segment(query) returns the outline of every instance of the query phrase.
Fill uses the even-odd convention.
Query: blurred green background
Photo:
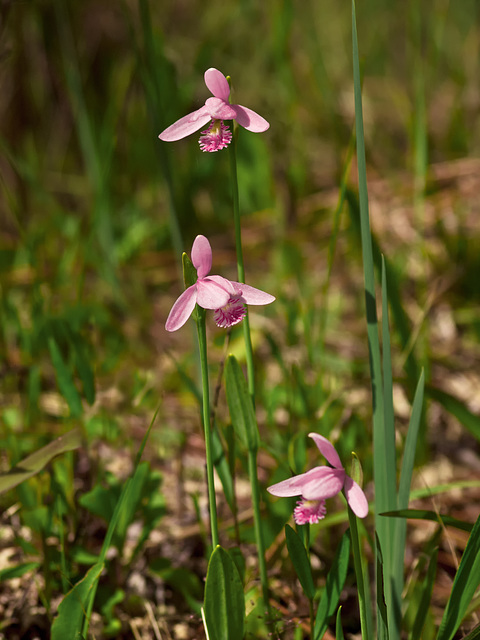
[[[318,430],[335,440],[343,460],[354,447],[361,455],[366,479],[371,479],[371,409],[355,167],[352,143],[354,117],[350,2],[276,0],[227,2],[187,0],[137,1],[0,1],[0,460],[1,470],[80,422],[90,447],[56,465],[49,481],[42,475],[21,487],[13,498],[26,509],[47,508],[51,494],[62,488],[81,551],[72,554],[72,564],[85,562],[84,550],[91,551],[91,516],[103,513],[82,497],[88,517],[75,500],[103,481],[117,495],[156,407],[160,411],[145,455],[163,472],[175,532],[184,514],[179,505],[203,483],[195,341],[188,325],[173,335],[163,329],[167,314],[183,287],[179,260],[199,232],[208,236],[213,248],[213,272],[235,279],[235,250],[228,152],[201,154],[196,134],[176,143],[160,143],[158,134],[177,119],[202,105],[209,94],[202,75],[211,66],[232,77],[234,102],[253,108],[272,124],[265,134],[239,133],[238,166],[247,282],[275,295],[278,301],[251,314],[258,380],[258,416],[265,449],[260,457],[261,479],[266,484],[306,465],[305,433]],[[377,267],[384,252],[389,279],[395,406],[402,438],[420,369],[426,368],[428,396],[419,451],[421,462],[433,464],[429,484],[478,474],[480,359],[480,207],[480,3],[476,1],[358,0],[357,13],[372,228]],[[225,333],[209,323],[212,387],[224,353]],[[288,503],[269,504],[270,544],[290,514]],[[147,538],[163,509],[163,504],[142,506]],[[242,332],[234,327],[229,348],[242,358]],[[47,538],[45,526],[31,516],[21,521]],[[219,422],[227,421],[223,392],[217,409]],[[145,471],[152,496],[161,480]],[[196,487],[184,489],[178,479],[183,471]],[[190,595],[199,598],[198,578]]]

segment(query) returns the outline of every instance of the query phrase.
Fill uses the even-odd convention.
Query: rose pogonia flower
[[[175,302],[168,316],[165,327],[169,331],[175,331],[183,326],[193,311],[196,304],[205,309],[215,310],[214,319],[219,327],[230,327],[244,319],[246,313],[245,304],[256,305],[269,304],[275,300],[274,296],[248,285],[228,280],[218,275],[208,275],[212,265],[212,253],[210,243],[204,235],[198,235],[193,243],[191,255],[192,263],[197,271],[197,281],[183,292]]]
[[[343,489],[348,503],[353,512],[359,517],[364,518],[368,513],[368,502],[362,489],[352,478],[348,476],[333,445],[324,437],[315,433],[309,433],[309,437],[313,439],[319,450],[332,466],[319,466],[305,473],[293,477],[266,488],[273,495],[281,497],[302,496],[294,511],[294,517],[297,524],[315,523],[326,515],[325,500],[336,495]]]
[[[239,105],[229,104],[230,86],[225,76],[215,68],[210,68],[204,74],[205,84],[214,96],[207,99],[203,107],[183,117],[164,130],[158,137],[163,141],[177,141],[199,130],[206,124],[210,123],[208,128],[202,132],[199,142],[202,151],[213,152],[224,148],[230,143],[232,136],[230,129],[222,122],[226,120],[236,120],[239,125],[252,132],[264,132],[270,127],[269,123],[261,116],[249,108]]]

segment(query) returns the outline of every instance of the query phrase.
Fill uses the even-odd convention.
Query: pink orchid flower
[[[193,243],[191,255],[192,262],[197,271],[197,281],[183,292],[173,305],[165,325],[167,331],[176,331],[184,325],[191,314],[196,304],[205,309],[215,310],[214,318],[217,325],[224,328],[232,326],[243,320],[246,314],[245,304],[258,305],[268,304],[274,301],[276,297],[248,285],[228,280],[218,275],[208,275],[212,265],[212,253],[210,243],[204,235],[198,235]]]
[[[322,454],[332,466],[319,466],[307,472],[285,480],[266,489],[273,495],[281,497],[302,496],[294,511],[294,518],[297,524],[316,523],[326,515],[325,500],[334,496],[344,489],[347,501],[353,512],[359,517],[364,518],[368,513],[368,503],[364,492],[356,482],[348,476],[333,445],[324,437],[315,433],[308,433]]]
[[[264,132],[270,127],[269,123],[261,116],[249,108],[239,105],[229,104],[230,86],[225,76],[215,68],[210,68],[204,73],[205,84],[214,96],[207,99],[203,107],[183,117],[167,128],[159,136],[160,140],[168,142],[179,140],[197,131],[210,122],[209,128],[202,132],[199,142],[202,151],[213,152],[224,148],[230,143],[232,136],[230,129],[222,121],[227,120],[236,120],[239,125],[252,132]]]

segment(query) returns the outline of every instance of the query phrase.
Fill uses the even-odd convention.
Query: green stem
[[[197,313],[197,329],[202,380],[202,409],[205,440],[207,475],[207,480],[209,504],[211,533],[213,550],[219,543],[216,505],[213,461],[211,440],[210,409],[207,354],[206,330],[205,317],[205,310],[197,305],[196,309]]]
[[[254,524],[259,563],[260,577],[263,597],[268,614],[270,613],[268,582],[265,554],[265,546],[263,538],[263,534],[261,525],[260,504],[260,493],[257,472],[257,449],[248,451],[248,466],[249,476],[252,493],[252,501],[254,513]]]
[[[234,220],[237,262],[238,281],[244,284],[245,278],[241,234],[241,229],[239,203],[239,197],[236,156],[236,132],[234,131],[233,139],[229,147],[229,152],[232,181],[232,193]],[[246,356],[248,389],[254,405],[255,403],[255,388],[254,375],[253,352],[250,329],[248,311],[247,307],[247,312],[242,324],[244,333]]]
[[[367,614],[369,598],[367,594],[368,582],[368,577],[364,571],[363,567],[360,543],[356,516],[349,507],[348,512],[350,527],[354,564],[357,582],[357,588],[359,604],[362,640],[369,640],[373,638],[372,631],[373,626],[371,616]]]
[[[314,602],[312,598],[309,598],[309,605],[310,627],[310,638],[313,640],[315,636],[315,623],[314,606]]]

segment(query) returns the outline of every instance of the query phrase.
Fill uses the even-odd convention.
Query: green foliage
[[[82,442],[81,431],[78,429],[74,429],[33,453],[18,463],[6,473],[0,475],[0,493],[10,490],[26,480],[42,471],[47,464],[56,456],[66,452],[74,450],[80,447]]]
[[[246,449],[251,452],[257,451],[259,446],[259,436],[257,423],[252,403],[251,397],[248,390],[244,375],[235,357],[231,354],[227,359],[225,369],[225,373],[226,391],[230,414],[233,426],[238,437]]]
[[[128,498],[125,502],[119,516],[114,536],[113,542],[121,554],[123,550],[128,527],[133,522],[134,518],[139,518],[142,523],[142,531],[136,546],[136,552],[140,551],[143,544],[148,538],[151,532],[165,512],[165,500],[160,490],[161,482],[161,475],[157,472],[151,470],[148,462],[141,462],[137,468],[134,478],[130,482]],[[93,514],[110,523],[124,488],[124,483],[110,474],[106,476],[107,488],[97,484],[91,491],[84,494],[79,498],[79,504]]]
[[[210,558],[207,574],[205,589],[204,612],[207,632],[209,640],[243,640],[244,632],[245,603],[242,583],[236,566],[226,550],[217,545]]]
[[[472,530],[455,577],[449,599],[442,619],[437,637],[437,640],[451,640],[461,624],[464,616],[475,592],[480,584],[480,516],[479,516]]]
[[[315,640],[322,638],[326,632],[329,619],[333,616],[340,600],[342,590],[343,590],[347,576],[351,545],[349,530],[343,536],[338,546],[330,569],[327,575],[325,587],[318,606],[316,615],[314,633]],[[337,632],[339,624],[341,607],[339,607],[337,614]]]
[[[97,582],[104,567],[103,563],[97,563],[89,569],[83,579],[78,582],[69,592],[59,605],[58,610],[58,615],[54,621],[52,627],[52,640],[78,640],[85,637],[82,634],[83,622],[89,599],[93,598],[94,586]]]
[[[308,555],[303,542],[297,532],[287,524],[285,527],[285,533],[288,551],[297,575],[306,596],[311,600],[315,594],[315,589]]]

